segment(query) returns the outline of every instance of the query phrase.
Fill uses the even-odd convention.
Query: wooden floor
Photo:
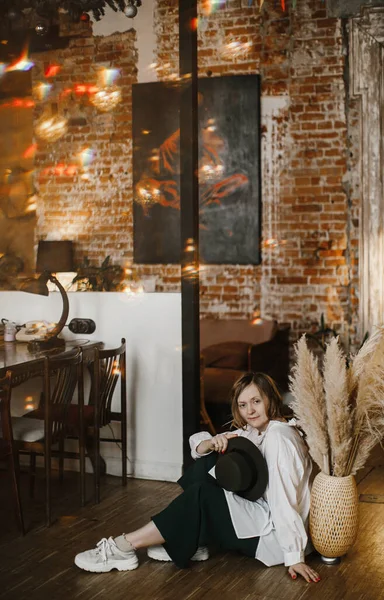
[[[27,535],[23,538],[18,534],[9,502],[7,482],[4,471],[0,472],[0,597],[9,600],[75,600],[102,599],[115,600],[300,600],[384,600],[384,471],[382,453],[360,476],[359,491],[363,499],[377,502],[360,501],[360,529],[357,543],[338,566],[327,566],[315,555],[307,560],[320,573],[322,580],[317,584],[308,584],[303,580],[292,581],[283,566],[267,568],[253,559],[230,553],[212,555],[207,562],[193,563],[189,569],[179,570],[171,563],[160,563],[147,558],[145,551],[139,551],[140,565],[136,571],[92,574],[81,571],[72,562],[77,552],[93,547],[102,538],[128,531],[143,524],[178,494],[177,484],[134,480],[129,480],[126,489],[122,488],[117,478],[109,477],[104,481],[101,504],[95,507],[90,501],[84,509],[78,508],[75,474],[68,474],[63,488],[55,484],[55,513],[58,520],[48,529],[44,527],[43,480],[37,481],[38,493],[35,501],[30,501],[26,493],[23,498],[26,509]]]

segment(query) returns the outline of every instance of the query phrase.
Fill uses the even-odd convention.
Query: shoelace
[[[110,557],[111,556],[113,555],[112,546],[111,548],[111,543],[109,539],[103,538],[97,543],[96,548],[96,552],[100,554],[103,561],[103,562],[107,562],[108,558],[108,553]]]

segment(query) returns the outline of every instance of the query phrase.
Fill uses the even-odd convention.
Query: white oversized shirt
[[[268,485],[262,497],[256,501],[248,500],[224,489],[234,529],[239,539],[260,537],[255,557],[266,565],[270,566],[283,563],[288,566],[304,561],[304,554],[312,550],[307,534],[308,528],[310,501],[310,479],[312,464],[305,444],[295,426],[293,418],[289,423],[274,420],[270,421],[265,431],[260,433],[249,425],[244,429],[235,430],[231,433],[248,438],[257,445],[267,462],[269,477]],[[213,437],[207,432],[200,432],[190,436],[190,443],[193,459],[202,458],[195,450],[200,442]],[[214,470],[209,472],[214,476]]]

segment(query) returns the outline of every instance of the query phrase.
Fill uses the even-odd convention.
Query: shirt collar
[[[266,429],[262,432],[258,432],[258,430],[254,428],[249,425],[246,426],[246,431],[248,432],[248,436],[256,446],[260,446],[264,439],[266,434],[270,428],[273,424],[278,423],[289,426],[293,427],[297,427],[297,422],[295,418],[291,418],[288,422],[286,422],[275,420],[270,420]],[[298,432],[302,435],[300,431]]]

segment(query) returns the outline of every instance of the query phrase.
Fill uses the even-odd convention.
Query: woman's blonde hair
[[[246,421],[241,417],[238,405],[238,399],[240,395],[249,385],[254,384],[258,389],[263,397],[268,400],[267,415],[269,419],[275,419],[283,417],[283,407],[282,398],[279,392],[276,384],[272,378],[263,373],[247,372],[235,382],[231,391],[231,395],[232,427],[239,429],[246,427]]]

